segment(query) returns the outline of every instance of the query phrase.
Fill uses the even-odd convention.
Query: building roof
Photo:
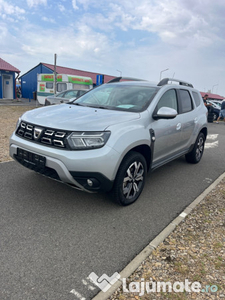
[[[0,57],[0,70],[11,71],[13,72],[20,73],[20,70],[16,68],[2,59]]]
[[[214,94],[207,92],[208,93],[204,92],[200,92],[202,97],[203,97],[207,94],[208,95],[208,99],[221,100],[225,99],[223,98],[225,97],[219,96],[221,95]]]
[[[56,67],[56,72],[59,74],[77,75],[80,76],[91,77],[93,81],[93,83],[96,83],[96,75],[101,73],[99,73],[86,71],[75,69],[65,67],[57,66]],[[112,76],[103,74],[101,75],[104,75],[104,82],[109,82],[107,81],[111,80],[117,76]],[[41,64],[50,69],[54,72],[54,65],[49,64],[45,63],[41,63]]]

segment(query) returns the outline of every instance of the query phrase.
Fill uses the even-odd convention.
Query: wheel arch
[[[149,170],[151,165],[152,157],[152,153],[151,149],[148,145],[142,144],[143,145],[139,145],[134,147],[130,149],[129,150],[124,156],[120,164],[122,164],[123,161],[127,155],[131,152],[137,152],[143,155],[146,161],[147,167],[148,172]]]
[[[206,140],[208,132],[207,128],[205,127],[201,129],[200,133],[203,133],[205,137],[205,141]]]

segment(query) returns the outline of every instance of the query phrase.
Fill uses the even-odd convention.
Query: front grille
[[[36,143],[57,148],[65,149],[69,150],[70,148],[67,142],[67,137],[72,133],[68,131],[67,131],[50,128],[47,128],[36,125],[22,121],[21,122],[16,132],[16,135],[29,140]]]

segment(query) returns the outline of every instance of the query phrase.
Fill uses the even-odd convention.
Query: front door
[[[167,160],[169,160],[181,151],[182,145],[181,137],[182,121],[182,116],[178,114],[174,119],[162,119],[156,120],[151,124],[151,128],[154,130],[155,134],[154,150],[153,157],[152,166],[159,165]],[[178,111],[178,107],[177,94],[175,89],[171,89],[166,91],[159,101],[156,107],[156,111],[162,107],[167,107],[172,108]]]
[[[13,79],[12,75],[3,75],[3,98],[9,99],[13,99]]]

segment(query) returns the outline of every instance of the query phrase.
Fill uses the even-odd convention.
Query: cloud
[[[62,4],[58,4],[58,7],[61,12],[64,12],[66,9],[65,8]]]
[[[77,5],[76,4],[76,0],[72,0],[72,5],[74,10],[78,10],[79,9]]]
[[[71,25],[71,28],[65,27],[58,29],[43,29],[37,28],[32,30],[21,32],[23,44],[22,48],[24,52],[28,55],[37,56],[35,55],[44,54],[48,55],[53,53],[53,48],[59,56],[66,56],[72,59],[76,58],[82,58],[86,56],[88,58],[94,57],[96,53],[103,55],[105,51],[106,52],[111,51],[108,49],[112,48],[113,50],[113,45],[109,46],[109,41],[106,35],[99,33],[94,32],[89,26],[81,25],[76,27],[76,31],[73,30]],[[37,36],[36,32],[40,33]]]
[[[122,0],[124,1],[115,0],[107,5],[103,0],[96,1],[76,0],[79,4],[90,8],[92,13],[83,14],[82,20],[91,26],[103,30],[115,30],[119,28],[124,31],[133,30],[153,34],[157,34],[163,42],[172,46],[185,47],[191,43],[198,47],[205,47],[213,45],[214,41],[221,42],[224,37],[225,27],[225,1],[219,0],[216,3],[208,0],[204,0],[204,8],[201,0],[169,0],[153,1],[139,0],[138,2],[133,0]]]
[[[15,57],[19,57],[19,64],[14,64],[24,72],[41,61],[53,63],[53,54],[58,53],[58,63],[61,65],[109,74],[118,75],[117,69],[121,70],[125,76],[138,77],[158,81],[160,70],[170,68],[164,75],[172,77],[175,72],[175,77],[192,82],[195,86],[203,91],[210,88],[220,80],[218,91],[223,90],[225,96],[225,88],[221,85],[225,77],[224,67],[225,63],[224,51],[225,47],[225,0],[219,0],[215,2],[204,0],[204,8],[201,0],[138,0],[116,0],[112,1],[98,0],[82,0],[66,1],[62,0],[54,5],[49,1],[45,0],[26,0],[30,9],[27,14],[22,8],[21,14],[18,6],[13,6],[4,0],[0,0],[0,17],[8,21],[10,17],[16,19],[22,16],[27,18],[16,34],[16,27],[13,23],[7,28],[4,21],[0,25],[0,51],[5,55],[16,51]],[[42,5],[41,9],[32,9],[38,5]],[[18,46],[13,50],[12,43]],[[48,20],[48,28],[45,27]]]
[[[54,24],[56,23],[54,19],[46,17],[42,17],[42,20],[46,22],[48,22]]]
[[[20,18],[20,20],[25,13],[25,10],[15,5],[12,5],[7,2],[3,0],[0,0],[0,18],[1,16],[4,20],[5,19],[9,16],[13,16],[15,18]]]
[[[30,8],[40,5],[45,5],[46,7],[47,3],[47,0],[27,0],[27,4],[29,8]]]
[[[81,5],[82,5],[84,10],[88,10],[90,6],[95,5],[96,5],[96,1],[98,4],[98,1],[92,0],[77,0],[77,2]],[[105,3],[101,4],[104,5],[104,4]],[[100,0],[99,2],[101,2]]]

